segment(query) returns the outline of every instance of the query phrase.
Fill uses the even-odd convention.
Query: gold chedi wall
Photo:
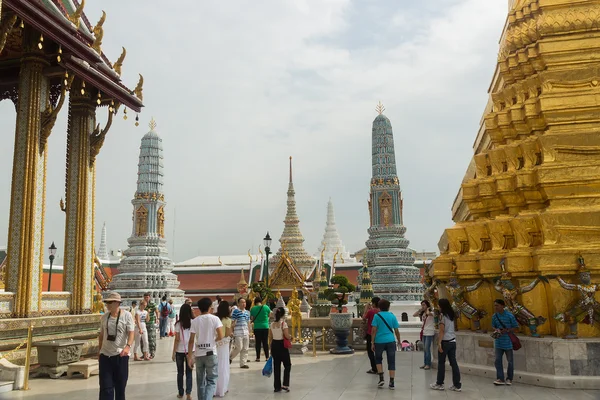
[[[454,205],[454,226],[445,230],[439,244],[441,255],[435,260],[433,274],[439,281],[438,290],[441,297],[451,297],[445,287],[452,275],[454,261],[459,284],[464,288],[483,279],[482,285],[464,295],[465,302],[488,314],[481,317],[481,329],[490,329],[494,299],[503,297],[494,287],[494,280],[502,276],[501,261],[505,257],[506,276],[511,277],[516,289],[523,288],[540,276],[546,276],[532,290],[517,296],[516,300],[534,315],[547,319],[537,327],[537,334],[563,336],[570,333],[569,326],[554,317],[570,308],[581,298],[579,291],[562,288],[556,275],[570,283],[580,284],[578,257],[582,256],[592,277],[588,290],[596,290],[600,281],[600,57],[600,0],[515,0],[510,7],[507,23],[501,41],[496,72],[490,90],[490,99],[475,145],[475,154]],[[577,325],[579,337],[599,337],[599,321],[592,325],[582,322]],[[459,329],[475,329],[476,324],[463,316],[459,322]],[[528,327],[522,327],[521,332],[531,333]]]

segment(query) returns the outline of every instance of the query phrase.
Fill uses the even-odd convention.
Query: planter
[[[328,317],[330,314],[331,308],[331,304],[316,304],[312,306],[311,313],[313,317]]]
[[[351,313],[333,313],[329,314],[331,326],[336,336],[336,348],[330,350],[330,354],[353,354],[355,351],[348,346],[348,338],[349,332],[352,326],[353,321],[353,317]]]
[[[38,362],[40,365],[40,373],[44,373],[55,379],[58,378],[67,371],[68,364],[80,361],[80,358],[84,342],[80,341],[66,340],[52,340],[54,341],[37,342],[35,344],[38,354]]]

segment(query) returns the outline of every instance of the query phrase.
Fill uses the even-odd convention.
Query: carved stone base
[[[38,377],[46,375],[53,379],[57,379],[66,373],[68,369],[68,365],[62,365],[57,367],[41,366],[36,371],[33,375],[33,377]]]
[[[596,339],[581,339],[569,340],[553,337],[534,338],[523,335],[518,335],[522,345],[521,349],[513,352],[514,366],[514,382],[554,388],[575,389],[600,389],[600,364],[597,360],[600,353],[600,341]],[[456,333],[457,349],[456,354],[461,373],[476,375],[495,378],[496,374],[494,363],[495,359],[494,340],[487,334],[482,334],[461,331]],[[432,355],[434,359],[433,366],[437,369],[437,333],[433,342]],[[504,359],[504,368],[506,368],[506,359]],[[447,362],[446,368],[450,368]]]

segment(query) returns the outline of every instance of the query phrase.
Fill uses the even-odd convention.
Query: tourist
[[[452,370],[453,385],[448,390],[461,392],[460,371],[456,359],[456,338],[454,325],[455,317],[455,313],[448,299],[440,299],[439,302],[440,315],[441,319],[439,323],[438,342],[438,355],[437,382],[430,385],[431,389],[438,390],[444,390],[445,368],[445,363],[447,357]]]
[[[519,326],[513,314],[505,309],[505,301],[497,298],[494,302],[495,313],[492,317],[492,326],[494,329],[495,366],[497,374],[496,380],[492,383],[496,385],[512,385],[514,371],[513,360],[513,345],[509,333],[514,331]],[[503,359],[505,353],[508,365],[507,368],[506,380],[504,380]]]
[[[121,312],[120,307],[122,302],[120,294],[113,291],[108,294],[104,301],[108,311],[101,317],[101,326],[98,340],[99,350],[99,383],[100,389],[99,400],[124,400],[129,370],[129,356],[131,348],[134,342],[134,335],[135,325],[131,314],[125,310]]]
[[[420,335],[423,343],[424,357],[424,364],[419,368],[427,370],[431,369],[431,349],[435,332],[434,319],[433,311],[428,300],[423,300],[421,303],[421,308],[412,315],[415,317],[419,317],[422,322],[422,325]]]
[[[374,317],[379,311],[378,304],[381,298],[377,297],[373,297],[370,304],[368,304],[369,308],[363,316],[363,320],[365,324],[366,330],[366,335],[365,335],[368,357],[370,361],[371,368],[366,373],[373,374],[378,374],[377,369],[374,351],[372,349],[372,322]]]
[[[198,400],[212,400],[215,393],[218,374],[217,348],[216,343],[223,339],[223,326],[219,318],[211,314],[211,302],[210,298],[203,298],[197,302],[200,315],[192,320],[190,331],[190,337],[188,343],[188,349],[193,349],[195,344],[195,353],[188,352],[188,363],[191,369],[196,365],[196,379],[198,390]]]
[[[260,362],[261,345],[264,350],[265,358],[267,361],[269,357],[268,339],[269,337],[269,316],[271,309],[267,306],[262,304],[262,299],[259,297],[255,297],[255,306],[250,311],[251,320],[253,323],[253,330],[255,338],[256,362]]]
[[[160,338],[162,339],[167,336],[167,330],[169,322],[169,317],[171,313],[172,309],[170,305],[167,301],[167,297],[168,296],[164,295],[159,305],[158,310],[160,314],[160,320],[159,318],[160,324],[159,323]]]
[[[221,341],[217,343],[218,351],[218,376],[215,395],[218,397],[224,397],[228,390],[230,375],[230,348],[229,344],[233,336],[232,321],[230,317],[231,313],[231,309],[227,301],[221,301],[217,309],[217,316],[223,325],[224,333],[224,337]]]
[[[146,321],[148,318],[148,313],[145,309],[146,305],[146,301],[141,301],[139,308],[136,312],[135,317],[136,330],[135,333],[134,361],[150,360],[148,352],[149,348],[148,343],[148,334],[146,325]],[[140,349],[140,345],[143,356],[143,358],[138,358],[138,350]]]
[[[273,359],[274,385],[274,392],[281,392],[282,390],[289,393],[291,366],[291,362],[289,350],[284,344],[284,338],[291,341],[291,335],[289,334],[288,327],[285,321],[285,309],[281,307],[275,309],[275,321],[271,323],[268,335],[269,339],[271,339],[271,352]],[[284,370],[283,385],[281,381],[281,365],[283,362]]]
[[[246,369],[250,368],[247,364],[249,343],[249,330],[250,314],[246,308],[246,302],[244,298],[238,298],[238,308],[233,311],[231,318],[233,322],[233,332],[234,346],[230,356],[230,363],[239,353],[240,357],[240,368]]]
[[[219,304],[222,300],[221,296],[217,294],[216,299],[213,303],[212,301],[211,309],[212,307],[211,313],[216,314],[218,307]]]
[[[135,316],[138,309],[137,301],[135,300],[134,299],[131,303],[131,306],[129,310],[132,315],[135,321]]]
[[[173,300],[169,298],[168,302],[171,309],[171,310],[168,317],[168,326],[167,330],[168,332],[168,336],[174,336],[175,332],[176,313],[175,308],[173,305]]]
[[[151,293],[147,291],[144,295],[144,300],[147,304],[146,309],[148,312],[148,317],[146,322],[148,335],[148,344],[150,356],[151,360],[155,357],[156,349],[156,322],[159,316],[156,304],[150,300]]]
[[[390,304],[388,300],[383,299],[378,302],[379,311],[372,321],[372,338],[373,336],[372,350],[375,354],[376,366],[379,377],[378,387],[383,387],[385,384],[383,368],[383,352],[386,351],[387,364],[390,377],[389,386],[391,390],[395,389],[395,355],[398,345],[401,341],[399,330],[399,324],[397,318],[393,313],[389,312]]]
[[[181,306],[179,313],[179,319],[175,325],[175,337],[173,349],[172,360],[176,362],[177,372],[177,376],[178,398],[182,398],[184,393],[183,377],[185,368],[186,385],[185,386],[186,400],[191,400],[191,395],[193,383],[192,370],[186,361],[189,350],[194,350],[193,346],[189,348],[190,329],[193,318],[193,314],[191,306],[187,302]]]

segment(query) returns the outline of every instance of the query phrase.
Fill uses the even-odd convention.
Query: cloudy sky
[[[86,12],[93,25],[104,9],[107,13],[102,50],[114,61],[125,45],[128,53],[123,69],[123,81],[132,88],[141,72],[145,78],[143,111],[137,129],[132,118],[116,120],[97,160],[97,245],[103,221],[107,224],[109,249],[125,249],[131,232],[132,199],[136,186],[139,144],[153,115],[164,143],[169,252],[177,262],[199,255],[245,254],[250,247],[256,249],[267,230],[279,239],[285,214],[289,156],[293,156],[297,208],[307,251],[315,253],[324,232],[328,197],[333,199],[339,232],[349,252],[361,249],[367,239],[371,125],[378,100],[383,102],[394,129],[398,172],[404,195],[404,216],[411,248],[434,251],[444,228],[451,225],[451,206],[470,159],[495,63],[499,39],[507,12],[507,0],[240,0],[228,1],[182,0],[168,3],[156,0],[87,0]],[[64,241],[64,215],[57,206],[64,191],[64,179],[67,111],[64,107],[49,141],[48,180],[45,240],[62,248]],[[4,132],[0,155],[0,247],[7,242],[15,112],[11,101],[0,102],[0,128]],[[106,120],[103,108],[99,120]]]

